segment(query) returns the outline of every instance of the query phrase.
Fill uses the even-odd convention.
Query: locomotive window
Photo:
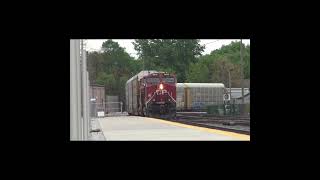
[[[160,81],[160,79],[158,78],[147,78],[147,82],[150,83],[159,83]]]
[[[163,78],[163,81],[167,83],[174,83],[175,81],[175,79],[173,78]]]

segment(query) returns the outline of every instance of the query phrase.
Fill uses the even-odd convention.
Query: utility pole
[[[230,68],[228,72],[229,74],[229,91],[230,101],[231,99],[231,81],[230,70]]]
[[[241,82],[242,96],[242,104],[244,104],[244,90],[243,83],[244,79],[243,81],[244,77],[243,72],[243,61],[242,46],[242,38],[240,41],[240,54],[241,66],[240,70],[241,68]]]
[[[143,69],[142,69],[144,72],[145,68],[145,58],[144,55],[142,61],[143,59]]]

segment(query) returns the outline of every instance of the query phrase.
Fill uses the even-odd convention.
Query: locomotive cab
[[[153,116],[170,117],[174,117],[176,113],[176,78],[174,75],[167,73],[162,72],[158,73],[153,73],[147,76],[142,79],[142,85],[143,84],[141,92],[147,96],[141,97],[144,102],[142,102],[143,108],[143,115],[148,116]]]

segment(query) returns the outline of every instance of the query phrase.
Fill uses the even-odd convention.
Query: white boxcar
[[[220,83],[177,83],[177,110],[194,110],[205,109],[207,105],[219,104],[223,104],[223,97],[226,92],[226,90],[224,84]]]

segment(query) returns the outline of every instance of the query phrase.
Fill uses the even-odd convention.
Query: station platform
[[[104,136],[106,141],[250,141],[250,136],[231,132],[200,127],[194,126],[173,122],[152,118],[147,117],[131,116],[115,116],[113,117],[106,117],[97,119],[99,123]]]

